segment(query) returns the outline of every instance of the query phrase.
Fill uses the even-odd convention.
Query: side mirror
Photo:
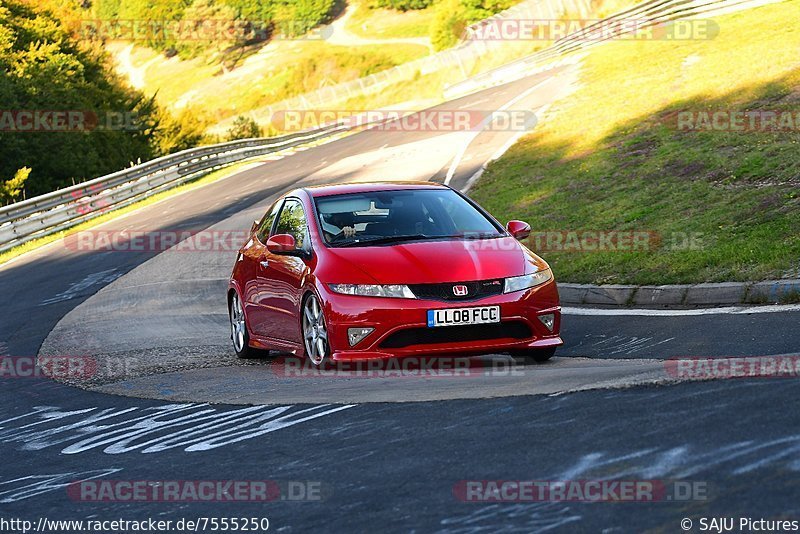
[[[278,234],[271,237],[267,240],[266,247],[269,252],[275,254],[290,254],[298,252],[296,246],[296,242],[293,236],[288,234]]]
[[[522,240],[528,238],[531,232],[531,228],[529,224],[523,221],[516,220],[512,220],[507,223],[506,228],[511,235],[518,240]]]

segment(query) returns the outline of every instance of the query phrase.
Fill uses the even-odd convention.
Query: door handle
[[[265,269],[269,267],[269,261],[267,260],[263,260],[259,262],[260,266]]]

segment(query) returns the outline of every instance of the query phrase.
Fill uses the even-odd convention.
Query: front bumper
[[[527,290],[469,301],[448,301],[350,296],[333,293],[326,287],[318,288],[326,305],[326,315],[331,355],[334,360],[345,360],[401,357],[424,354],[449,356],[485,354],[489,353],[548,348],[564,344],[559,334],[561,318],[558,294],[555,282],[551,280],[543,285]],[[458,327],[451,326],[427,328],[427,311],[433,309],[474,307],[500,305],[501,323],[492,326]],[[354,327],[370,327],[376,329],[352,348],[348,343],[347,330]],[[537,316],[553,313],[556,319],[551,333]]]

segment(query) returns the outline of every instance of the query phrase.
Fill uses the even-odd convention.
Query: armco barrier
[[[284,110],[304,110],[329,108],[355,96],[377,93],[392,85],[413,79],[416,75],[424,75],[450,68],[457,68],[457,79],[466,79],[474,69],[475,63],[490,50],[502,47],[501,41],[466,40],[456,47],[438,52],[361,78],[328,86],[260,108],[249,111],[247,115],[261,124],[269,123],[274,113]],[[566,16],[587,17],[591,10],[591,0],[524,0],[507,9],[473,25],[476,26],[493,21],[529,19],[559,19]],[[229,128],[235,118],[231,117],[216,124],[210,131],[220,133]]]
[[[195,178],[200,174],[222,166],[326,137],[345,130],[346,126],[334,125],[315,130],[273,138],[249,139],[191,149],[154,160],[68,188],[0,208],[0,252],[39,237],[59,231],[97,216],[113,208],[122,207]],[[282,103],[290,109],[306,109],[327,99],[377,90],[397,80],[397,75],[406,76],[462,62],[466,57],[476,57],[485,51],[486,42],[468,41],[459,47],[361,79],[316,91]],[[447,99],[488,87],[509,82],[548,68],[572,53],[597,44],[603,41],[582,39],[582,35],[593,30],[589,27],[558,40],[544,50],[450,86],[444,91]],[[640,27],[701,15],[722,14],[783,0],[650,0],[604,19],[597,25],[616,20],[635,19]],[[492,20],[520,18],[555,18],[555,0],[529,0],[478,24],[485,24]],[[561,0],[559,9],[563,10],[565,5],[579,13],[586,12],[587,0]],[[272,113],[274,106],[265,111]]]
[[[214,169],[257,156],[274,152],[331,136],[348,128],[341,125],[332,125],[314,130],[273,138],[248,139],[196,148],[169,155],[73,186],[0,208],[0,252],[34,239],[57,232],[95,217],[109,210],[125,206],[186,182]]]
[[[700,16],[720,15],[785,0],[650,0],[601,20],[580,30],[555,41],[551,46],[538,52],[448,86],[444,91],[445,99],[451,99],[494,86],[511,82],[551,68],[563,62],[568,62],[568,55],[616,38],[631,31],[673,21]],[[601,27],[608,28],[618,28],[618,30],[605,32],[605,38],[587,40],[586,36]],[[621,24],[614,27],[611,22],[636,20],[636,26]]]

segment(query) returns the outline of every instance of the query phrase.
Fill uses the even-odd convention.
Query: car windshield
[[[329,245],[337,247],[356,246],[372,246],[420,240],[487,238],[496,238],[505,235],[499,227],[460,195],[449,189],[423,189],[419,190],[400,190],[345,194],[319,198],[315,200],[324,239]]]

